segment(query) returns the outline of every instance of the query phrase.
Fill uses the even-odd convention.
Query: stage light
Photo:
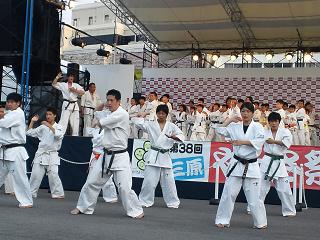
[[[244,58],[247,62],[251,62],[253,58],[253,54],[252,53],[248,51],[249,52],[245,52],[244,57]]]
[[[72,45],[77,46],[83,48],[86,46],[86,42],[82,39],[80,37],[76,37],[71,40]]]
[[[105,50],[104,46],[102,45],[96,52],[98,56],[100,56],[108,58],[110,56],[110,52]]]
[[[201,54],[200,52],[196,53],[193,53],[192,57],[193,61],[197,62],[198,61],[199,61]]]
[[[63,1],[55,0],[46,0],[49,4],[53,5],[57,8],[61,10],[65,10],[66,5],[65,4]]]
[[[120,62],[119,60],[120,64],[132,64],[132,61],[125,58],[120,58]]]
[[[265,56],[268,61],[272,60],[272,59],[274,56],[274,51],[270,50],[266,52]]]
[[[217,61],[218,60],[220,56],[220,52],[216,51],[217,52],[213,52],[212,55],[212,59],[213,61]]]
[[[238,53],[234,51],[232,53],[231,51],[230,59],[231,61],[235,61],[238,57]]]
[[[285,53],[285,58],[289,61],[291,61],[292,60],[294,56],[293,52],[289,52]]]
[[[313,56],[311,52],[308,51],[304,53],[304,61],[308,62],[311,61],[311,60]]]

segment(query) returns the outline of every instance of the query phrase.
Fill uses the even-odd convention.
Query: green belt
[[[265,151],[265,155],[271,157],[271,159],[266,172],[265,174],[265,178],[263,179],[267,180],[269,177],[269,181],[272,181],[279,168],[281,163],[281,159],[285,158],[283,157],[285,156],[282,156],[270,154],[266,152]],[[270,176],[269,176],[272,165],[274,161],[278,161],[278,164],[276,169],[272,175]]]
[[[152,150],[157,151],[156,159],[155,162],[157,162],[158,157],[159,153],[164,154],[170,151],[170,149],[162,149],[152,146],[151,147]]]

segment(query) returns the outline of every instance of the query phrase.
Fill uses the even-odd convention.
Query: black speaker
[[[42,0],[34,0],[33,26],[32,41],[32,50],[29,83],[30,86],[39,85],[49,85],[59,70],[60,68],[60,34],[59,13],[55,7]],[[0,65],[13,65],[13,70],[19,83],[20,83],[21,79],[22,58],[25,26],[26,6],[26,0],[0,0],[0,32],[1,36],[0,55]]]

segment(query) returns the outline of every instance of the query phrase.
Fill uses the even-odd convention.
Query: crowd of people
[[[53,87],[61,91],[64,99],[60,122],[56,123],[57,109],[47,107],[46,118],[39,127],[34,128],[34,124],[40,120],[38,115],[33,116],[26,132],[24,113],[20,107],[23,99],[18,93],[12,93],[7,96],[6,112],[4,106],[0,107],[0,187],[9,175],[14,194],[21,208],[31,208],[36,197],[43,176],[47,172],[52,198],[59,199],[64,198],[64,190],[57,171],[60,161],[58,154],[68,123],[70,123],[73,135],[78,135],[80,114],[85,118],[85,135],[92,137],[93,146],[88,177],[81,191],[76,207],[70,214],[93,214],[100,191],[103,190],[105,201],[115,202],[119,193],[124,210],[129,217],[141,219],[144,215],[143,207],[150,207],[154,205],[155,189],[160,180],[164,200],[168,208],[178,208],[180,204],[174,179],[170,150],[175,142],[180,142],[187,139],[201,141],[229,141],[233,146],[233,155],[218,209],[215,222],[217,227],[229,227],[235,200],[242,186],[248,202],[248,211],[252,214],[254,227],[260,229],[267,228],[267,220],[264,199],[270,188],[270,183],[274,182],[282,204],[282,215],[288,217],[296,216],[293,198],[284,161],[284,153],[294,143],[302,145],[318,144],[318,137],[313,131],[317,126],[315,121],[316,115],[312,104],[299,100],[296,105],[288,105],[282,100],[276,100],[276,109],[271,113],[268,104],[259,104],[249,97],[244,100],[229,97],[223,105],[216,103],[207,108],[203,98],[198,99],[196,106],[192,100],[186,105],[180,104],[174,111],[168,94],[164,94],[158,101],[158,94],[152,91],[147,98],[131,99],[129,106],[121,106],[121,93],[113,88],[107,92],[107,102],[102,102],[95,92],[95,87],[93,83],[89,85],[89,89],[86,93],[81,86],[73,82],[75,76],[69,75],[66,83],[59,82],[62,76],[60,73],[53,81]],[[128,137],[150,139],[151,147],[145,159],[144,179],[139,197],[132,189],[132,175],[128,150]],[[38,138],[40,142],[34,159],[30,181],[26,174],[26,162],[28,155],[24,147],[27,135]],[[263,163],[259,166],[257,159],[261,153],[263,147],[265,152]],[[80,108],[77,102],[78,96],[82,96]]]

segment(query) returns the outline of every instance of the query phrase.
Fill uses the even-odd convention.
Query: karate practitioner
[[[190,139],[192,141],[205,141],[206,139],[206,131],[207,113],[203,111],[204,107],[204,106],[200,104],[201,105],[197,105],[197,110],[195,116],[195,120],[194,125],[192,128],[192,133]]]
[[[306,130],[305,125],[307,125],[307,119],[306,112],[304,106],[304,100],[299,100],[297,103],[296,117],[297,119],[297,128],[298,144],[301,145],[306,145]]]
[[[164,200],[168,208],[178,208],[180,204],[180,200],[178,198],[172,167],[172,161],[169,153],[175,141],[184,141],[184,136],[181,130],[173,123],[166,121],[169,110],[166,105],[159,105],[156,110],[157,117],[157,121],[145,121],[141,118],[136,120],[134,123],[140,128],[147,132],[151,143],[151,149],[146,153],[145,162],[146,167],[144,173],[144,179],[139,197],[140,203],[145,207],[150,207],[154,204],[155,190],[159,180],[162,190]]]
[[[290,105],[288,109],[288,113],[284,121],[287,126],[287,127],[291,133],[293,138],[293,145],[298,145],[299,143],[297,132],[297,121],[295,109],[295,105]]]
[[[87,90],[83,96],[82,94],[81,101],[81,114],[83,117],[83,136],[88,136],[87,129],[91,127],[92,125],[92,121],[94,117],[94,114],[95,108],[101,104],[101,100],[100,96],[96,93],[96,87],[95,83],[90,83]]]
[[[170,98],[169,94],[165,94],[161,97],[161,101],[158,103],[161,104],[167,105],[168,109],[169,109],[169,113],[167,117],[167,121],[171,122],[172,120],[172,114],[173,108],[171,103],[169,102]]]
[[[296,213],[293,196],[291,190],[287,172],[284,159],[285,152],[288,150],[292,143],[292,136],[289,130],[285,128],[278,128],[281,121],[281,117],[279,113],[273,112],[268,116],[268,119],[270,130],[265,130],[265,136],[266,142],[264,145],[264,149],[265,153],[260,165],[261,173],[261,184],[260,199],[264,202],[265,198],[268,193],[270,189],[271,182],[274,182],[278,195],[281,201],[282,207],[282,216],[295,216]]]
[[[72,129],[72,136],[79,136],[79,107],[77,101],[78,96],[82,96],[85,93],[82,87],[78,84],[74,82],[75,77],[73,74],[69,74],[68,77],[67,82],[59,82],[62,77],[62,73],[59,73],[53,81],[52,84],[53,87],[61,91],[63,98],[61,117],[59,123],[63,128],[63,133],[65,133],[69,122]]]
[[[156,109],[159,104],[158,97],[156,92],[151,92],[149,95],[149,101],[147,105],[146,112],[141,116],[147,118],[145,119],[151,121],[155,121],[156,119]],[[138,115],[138,117],[142,117],[140,116]]]
[[[107,96],[107,106],[111,112],[111,113],[99,119],[99,127],[104,130],[103,140],[102,141],[104,149],[103,157],[98,159],[92,168],[86,182],[82,188],[76,208],[71,211],[71,214],[78,214],[82,213],[87,214],[93,214],[99,193],[110,177],[112,175],[113,175],[115,183],[118,189],[122,204],[127,215],[133,218],[141,218],[144,216],[142,207],[135,192],[131,189],[132,185],[132,175],[129,155],[127,151],[129,132],[129,114],[120,106],[121,102],[121,93],[117,90],[113,89],[108,91]]]
[[[308,127],[309,127],[310,136],[310,140],[311,146],[319,146],[319,139],[317,135],[316,115],[315,111],[314,106],[311,102],[307,102],[305,105],[306,113],[309,117]]]
[[[284,101],[280,99],[276,101],[276,112],[278,112],[279,113],[281,117],[281,121],[279,127],[281,128],[285,128],[284,120],[286,115],[286,113],[284,109],[283,110]]]
[[[195,122],[196,116],[196,108],[192,106],[191,106],[189,110],[189,113],[187,115],[187,132],[186,139],[189,140],[190,140],[192,134],[192,130]]]
[[[137,116],[145,116],[146,110],[147,109],[146,98],[143,96],[141,96],[139,100],[139,105],[137,106],[138,110],[138,112]],[[138,129],[137,136],[139,139],[142,138],[143,134],[143,131]]]
[[[25,120],[24,111],[20,108],[22,101],[22,96],[16,93],[11,93],[7,95],[7,102],[6,104],[8,111],[2,119],[0,119],[0,187],[2,186],[8,174],[12,175],[13,181],[13,187],[16,198],[18,200],[20,208],[31,208],[33,205],[33,201],[30,189],[30,185],[26,173],[26,161],[29,157],[23,145],[26,143]]]
[[[31,120],[28,131],[27,130],[27,135],[33,137],[38,138],[40,141],[38,148],[33,161],[32,171],[30,179],[30,186],[33,199],[36,198],[40,186],[45,173],[47,174],[52,198],[55,199],[64,199],[64,192],[62,184],[60,178],[58,174],[58,170],[60,163],[60,157],[58,156],[58,152],[61,147],[63,136],[63,127],[55,122],[57,114],[57,110],[48,106],[46,113],[46,121],[42,121],[40,126],[36,128],[33,128],[35,123],[39,121],[39,116],[35,115]]]
[[[139,109],[137,105],[138,102],[137,101],[135,98],[131,98],[130,102],[130,106],[127,110],[129,115],[130,125],[130,133],[129,138],[138,138],[138,131],[132,122],[132,119],[136,118],[138,114],[139,110]]]
[[[218,141],[219,138],[218,138],[216,133],[215,130],[219,125],[220,124],[221,112],[219,111],[220,107],[220,104],[216,103],[212,105],[212,110],[209,115],[208,117],[210,121],[210,127],[209,132],[207,136],[207,140],[210,141]]]
[[[236,198],[242,186],[251,211],[253,219],[253,227],[260,229],[267,227],[267,219],[264,204],[259,197],[260,189],[260,182],[261,174],[257,159],[261,153],[263,145],[265,141],[264,136],[264,130],[261,124],[257,123],[252,120],[254,111],[254,106],[250,103],[245,102],[241,108],[241,118],[236,117],[229,119],[220,127],[215,130],[222,135],[231,139],[234,155],[232,158],[220,202],[216,216],[215,222],[216,226],[221,228],[230,226],[230,222]]]
[[[179,112],[176,113],[176,119],[175,123],[183,133],[186,138],[187,134],[187,109],[186,105],[182,104],[180,105],[179,106]]]

